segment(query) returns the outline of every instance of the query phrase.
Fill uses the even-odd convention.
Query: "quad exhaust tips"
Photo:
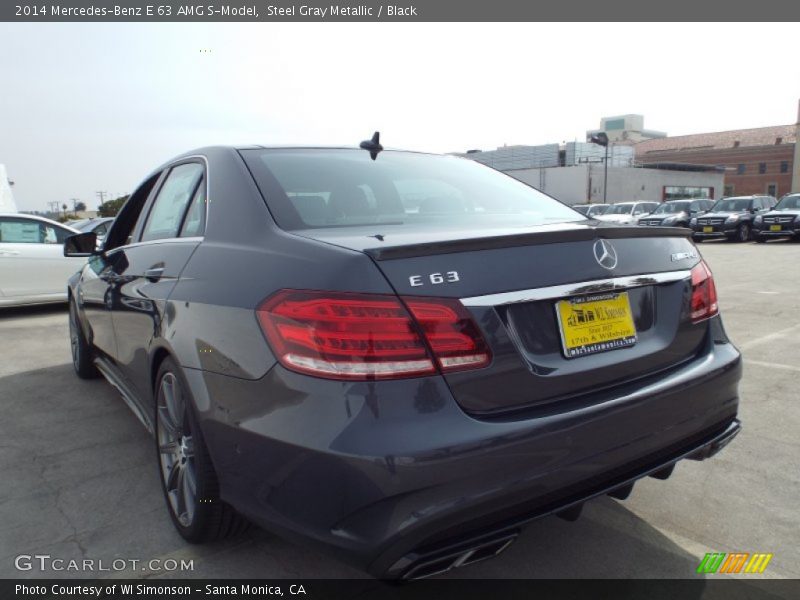
[[[447,553],[420,559],[403,575],[403,579],[408,580],[425,578],[444,573],[453,569],[473,564],[496,556],[508,548],[518,537],[520,531],[514,531],[498,537],[488,539],[470,546],[461,548]]]

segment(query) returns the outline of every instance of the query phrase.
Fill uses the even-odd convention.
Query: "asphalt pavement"
[[[187,545],[174,531],[165,509],[156,470],[153,442],[113,388],[103,380],[83,381],[74,376],[70,361],[66,306],[0,310],[0,573],[0,577],[178,576],[182,577],[313,578],[364,577],[361,573],[322,555],[255,528],[238,539],[204,546]],[[586,504],[582,517],[574,524],[551,516],[531,524],[513,546],[498,558],[449,573],[445,577],[488,578],[526,577],[543,578],[691,578],[706,552],[763,552],[775,555],[760,578],[799,578],[800,572],[800,316],[800,243],[734,244],[715,241],[698,246],[715,275],[725,327],[745,357],[745,375],[740,388],[743,431],[722,453],[704,462],[682,461],[667,482],[648,478],[638,483],[626,502],[604,497]],[[17,569],[16,556],[38,554],[66,560],[125,560],[158,561],[154,568],[140,566],[104,573]],[[192,561],[192,571],[165,572],[171,561]]]

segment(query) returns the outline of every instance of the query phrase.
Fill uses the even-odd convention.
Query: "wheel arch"
[[[177,364],[181,364],[179,362],[170,349],[162,345],[160,345],[155,347],[152,353],[150,364],[150,389],[153,394],[153,398],[155,398],[157,381],[158,370],[165,359],[169,357],[173,358]]]

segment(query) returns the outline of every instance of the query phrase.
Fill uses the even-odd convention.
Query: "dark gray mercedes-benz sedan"
[[[65,254],[89,257],[87,265],[69,281],[71,347],[75,369],[81,378],[103,374],[156,438],[155,461],[174,526],[190,543],[212,540],[241,531],[249,522],[316,546],[381,578],[419,578],[498,555],[529,521],[552,513],[573,520],[586,500],[602,494],[624,499],[640,477],[666,479],[679,459],[707,459],[736,435],[741,360],[721,325],[713,276],[683,228],[628,228],[590,220],[557,201],[497,171],[463,158],[384,150],[375,137],[358,148],[204,148],[176,158],[151,173],[126,203],[97,251],[93,232],[68,238]]]

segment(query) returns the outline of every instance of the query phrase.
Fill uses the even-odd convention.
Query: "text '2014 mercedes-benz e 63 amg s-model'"
[[[552,514],[575,519],[584,501],[602,494],[625,499],[636,480],[648,476],[666,480],[678,460],[710,458],[736,435],[740,356],[722,328],[713,276],[683,228],[631,228],[593,220],[512,178],[465,158],[382,149],[377,135],[357,148],[208,147],[176,158],[151,173],[125,204],[98,251],[92,232],[68,238],[65,253],[89,257],[86,266],[69,281],[71,343],[75,369],[80,376],[105,375],[157,440],[154,455],[173,525],[191,543],[212,540],[240,531],[249,522],[330,552],[380,578],[421,578],[498,555],[530,520]]]

